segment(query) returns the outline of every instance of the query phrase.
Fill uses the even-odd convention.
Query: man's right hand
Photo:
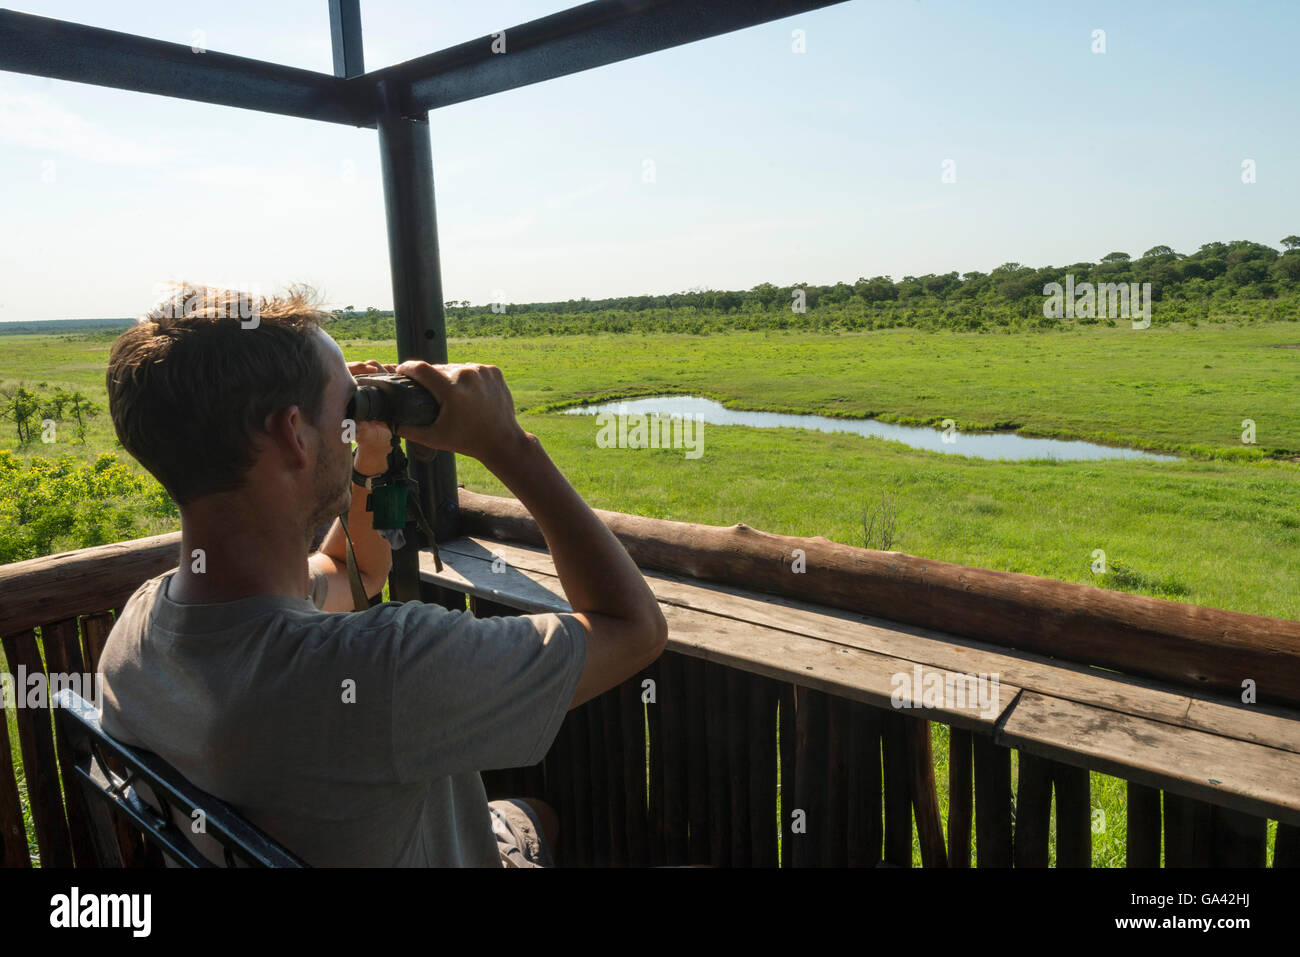
[[[414,380],[427,389],[437,400],[441,407],[437,420],[429,426],[397,426],[397,435],[424,446],[472,456],[490,467],[493,460],[516,449],[528,436],[516,419],[512,397],[500,369],[496,366],[477,363],[460,363],[437,365],[409,359],[396,367],[396,372]]]

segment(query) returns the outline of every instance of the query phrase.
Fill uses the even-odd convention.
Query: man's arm
[[[364,505],[368,494],[364,488],[353,484],[348,530],[352,538],[358,571],[367,596],[381,593],[392,566],[391,548],[387,540],[373,529],[373,512],[367,511]],[[329,612],[347,612],[355,609],[346,564],[346,540],[340,521],[335,519],[317,552],[309,556],[307,563],[325,573],[328,588],[323,610]],[[357,471],[367,475],[382,473],[386,467],[386,460],[378,463],[368,462],[358,452],[356,463]]]
[[[362,487],[353,484],[352,501],[348,516],[348,530],[352,539],[358,569],[367,597],[381,593],[392,566],[392,554],[389,542],[373,528],[373,513],[364,508],[368,492]],[[340,521],[336,519],[322,542],[319,550],[308,557],[309,564],[325,573],[328,589],[323,610],[329,612],[347,612],[355,609],[346,564],[346,541]],[[360,446],[356,458],[356,470],[365,475],[378,474],[386,469],[386,455],[377,462],[372,456],[376,453]]]
[[[381,593],[392,566],[391,548],[387,540],[373,529],[373,513],[364,508],[369,492],[354,483],[348,518],[348,531],[352,538],[358,571],[367,597]],[[349,612],[355,609],[346,563],[346,540],[340,520],[335,519],[318,551],[308,557],[308,564],[324,573],[328,586],[323,610],[329,612]],[[392,438],[389,428],[377,422],[359,422],[357,426],[357,446],[353,466],[361,475],[376,475],[385,471]],[[385,366],[372,360],[347,364],[353,376],[373,372],[394,371],[396,366]]]
[[[588,634],[586,664],[569,707],[573,708],[623,682],[658,658],[667,643],[667,626],[657,600],[623,546],[582,499],[546,453],[537,437],[524,431],[515,418],[512,399],[499,369],[492,365],[468,364],[433,366],[424,362],[403,362],[396,371],[415,379],[432,392],[443,408],[432,427],[397,427],[398,434],[427,446],[475,456],[515,494],[537,522],[545,538],[574,617],[582,623]]]

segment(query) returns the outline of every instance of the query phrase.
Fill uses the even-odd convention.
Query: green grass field
[[[719,335],[620,335],[452,340],[451,361],[487,361],[503,368],[524,427],[536,434],[575,487],[592,506],[668,519],[724,525],[740,522],[771,532],[863,545],[863,512],[890,492],[897,504],[897,550],[937,559],[1125,590],[1238,611],[1300,620],[1300,347],[1300,325],[1278,322],[1133,329],[1098,326],[1053,333],[975,334],[897,330],[838,334],[762,332]],[[602,398],[667,393],[705,394],[736,408],[878,418],[906,424],[935,424],[952,417],[960,429],[1017,428],[1022,434],[1092,440],[1184,455],[1182,461],[998,462],[926,452],[882,440],[798,430],[705,426],[704,456],[688,460],[679,449],[599,449],[595,419],[555,414],[554,409]],[[0,384],[79,388],[103,406],[108,343],[43,336],[0,336]],[[1106,814],[1107,830],[1094,836],[1094,864],[1109,866],[1124,860],[1124,784],[1094,773],[1093,800]],[[71,452],[90,460],[117,443],[106,412],[94,420],[85,444],[17,445],[11,424],[1,426],[0,441],[22,456]],[[459,480],[475,491],[504,495],[504,488],[477,461],[458,459]],[[343,343],[347,358],[397,361],[393,342]],[[945,816],[947,728],[935,724],[936,773]],[[174,519],[154,515],[136,533],[150,534],[178,527]],[[1116,571],[1100,579],[1089,569],[1098,548]],[[1244,419],[1255,422],[1257,445],[1242,443]]]

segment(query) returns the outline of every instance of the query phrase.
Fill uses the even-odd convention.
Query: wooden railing
[[[484,772],[490,796],[541,796],[561,814],[562,865],[912,866],[915,853],[928,866],[1044,866],[1049,862],[1053,791],[1056,806],[1055,861],[1059,866],[1090,866],[1097,820],[1089,770],[1126,779],[1126,863],[1131,867],[1264,865],[1269,819],[1277,821],[1273,865],[1300,866],[1300,624],[804,539],[599,512],[645,572],[670,624],[669,650],[647,671],[569,713],[552,749],[537,767]],[[94,671],[115,612],[142,581],[176,566],[179,536],[171,534],[0,567],[0,634],[10,670]],[[483,616],[568,610],[538,529],[517,502],[460,492],[465,538],[442,543],[443,572],[422,561],[422,599]],[[59,787],[60,758],[47,710],[17,708],[18,743],[26,773],[26,801],[17,793],[8,740],[0,740],[0,863],[28,863],[22,811],[30,812],[43,865],[69,865],[91,854],[84,809]],[[921,690],[979,675],[998,676],[996,702],[912,699],[909,679]],[[1242,704],[1241,682],[1255,680],[1260,704]],[[119,838],[140,864],[147,856],[124,829]],[[946,824],[935,767],[945,767]]]

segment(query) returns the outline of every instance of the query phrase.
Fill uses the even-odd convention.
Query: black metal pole
[[[399,360],[420,359],[436,364],[447,363],[446,329],[437,239],[430,132],[427,114],[409,118],[390,108],[379,117],[378,126]],[[430,462],[417,459],[408,442],[409,474],[418,483],[420,503],[439,541],[458,535],[458,504],[455,462],[453,454],[439,451]],[[407,545],[395,552],[390,581],[390,599],[397,601],[420,600],[418,550],[422,536],[410,521],[406,530]]]

